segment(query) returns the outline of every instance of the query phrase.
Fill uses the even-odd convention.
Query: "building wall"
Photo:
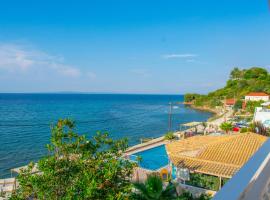
[[[265,101],[269,101],[269,96],[245,96],[245,100],[248,101],[261,101],[259,100]]]
[[[267,120],[270,120],[270,109],[265,109],[261,107],[257,107],[255,112],[254,115],[254,121],[263,123]]]

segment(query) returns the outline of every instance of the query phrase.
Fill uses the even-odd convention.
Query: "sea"
[[[10,169],[22,166],[27,164],[31,161],[35,162],[47,153],[46,145],[50,142],[51,126],[56,123],[58,119],[63,119],[68,118],[74,120],[76,125],[75,129],[77,133],[84,134],[89,138],[99,131],[108,133],[114,139],[127,138],[130,146],[140,143],[140,138],[155,138],[163,135],[168,131],[169,107],[169,103],[172,102],[172,130],[179,130],[180,124],[192,121],[206,121],[213,114],[206,112],[195,110],[180,103],[184,100],[183,95],[150,95],[128,94],[44,94],[18,94],[0,94],[0,178],[10,177]]]

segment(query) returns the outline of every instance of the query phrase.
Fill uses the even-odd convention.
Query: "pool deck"
[[[168,140],[165,140],[164,136],[160,137],[159,137],[144,143],[138,144],[129,148],[126,150],[125,155],[128,156],[132,154],[133,154],[150,149],[151,149],[158,146],[163,145],[168,143]],[[175,132],[174,134],[177,136],[183,132]]]

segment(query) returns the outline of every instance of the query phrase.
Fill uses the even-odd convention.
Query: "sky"
[[[270,63],[270,10],[267,0],[175,0],[90,0],[86,1],[78,0],[60,0],[32,1],[11,0],[1,1],[0,12],[0,92],[71,92],[118,93],[173,94],[183,94],[189,92],[205,93],[224,86],[233,67],[245,68],[259,66],[269,69]]]

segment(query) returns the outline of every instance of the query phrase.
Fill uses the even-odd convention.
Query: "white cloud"
[[[50,55],[44,52],[30,47],[25,45],[15,44],[6,44],[0,43],[0,69],[5,70],[9,72],[17,72],[21,71],[25,72],[30,71],[33,69],[49,69],[54,72],[58,73],[59,75],[71,77],[79,77],[81,74],[81,70],[73,66],[68,65],[63,62],[64,60],[62,57]]]
[[[17,46],[12,44],[0,44],[0,68],[4,69],[13,70],[15,69],[26,70],[32,65],[34,64],[34,62],[32,58],[33,57],[32,52],[27,52],[23,50]]]
[[[187,58],[185,59],[190,58],[188,59],[193,58],[199,56],[195,54],[167,54],[162,56],[162,57],[166,59],[181,58]]]

